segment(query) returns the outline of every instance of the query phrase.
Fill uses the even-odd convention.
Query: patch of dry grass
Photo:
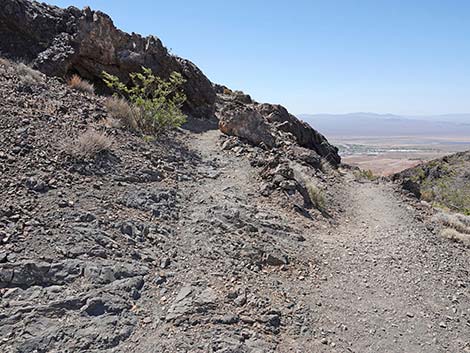
[[[88,158],[93,158],[99,154],[107,151],[111,151],[114,144],[114,140],[104,133],[97,131],[93,129],[89,129],[78,137],[78,138],[64,145],[64,152],[73,157],[81,159]]]
[[[9,60],[3,59],[2,65],[3,69],[15,74],[19,79],[22,84],[27,85],[34,85],[39,83],[43,83],[45,80],[45,75],[23,63],[18,64]]]
[[[12,66],[12,62],[5,58],[1,58],[0,56],[0,66]]]
[[[463,243],[465,245],[470,247],[470,235],[461,233],[454,229],[450,228],[444,228],[441,232],[441,236],[450,240]]]
[[[459,232],[470,235],[470,217],[459,214],[454,214],[446,213],[442,212],[436,217],[437,221],[447,227],[454,229]]]
[[[94,93],[94,85],[84,80],[79,76],[77,75],[73,75],[68,81],[68,85],[73,89],[82,92],[92,94]]]
[[[13,61],[4,58],[0,58],[0,73],[5,74],[7,73],[16,75],[21,83],[27,85],[32,85],[44,82],[45,80],[45,75],[38,71],[23,63],[17,63]]]
[[[312,183],[308,183],[306,186],[309,197],[314,207],[321,211],[325,209],[326,205],[326,201],[325,197],[324,192],[315,185]]]
[[[111,97],[107,99],[105,104],[109,114],[113,120],[108,119],[111,125],[115,125],[112,127],[122,127],[134,130],[138,129],[138,124],[136,119],[136,115],[134,110],[131,106],[125,99],[115,97]],[[112,121],[114,120],[118,122],[118,124]]]
[[[440,223],[443,227],[440,233],[442,237],[455,241],[463,243],[468,246],[470,246],[470,216],[466,216],[461,214],[452,214],[442,212],[436,216],[435,220]]]

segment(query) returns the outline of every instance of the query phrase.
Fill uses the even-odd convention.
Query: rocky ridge
[[[293,297],[286,302],[276,293],[279,288],[270,282],[275,278],[314,275],[315,267],[302,259],[305,229],[313,227],[312,220],[325,224],[333,221],[314,208],[306,191],[306,181],[317,180],[317,186],[334,188],[338,177],[336,171],[322,171],[329,163],[312,150],[300,147],[291,133],[274,130],[276,146],[256,146],[237,136],[226,136],[215,130],[200,134],[182,130],[155,142],[146,142],[137,134],[108,126],[105,98],[73,90],[55,78],[49,78],[24,66],[0,60],[0,94],[3,98],[0,114],[0,175],[0,295],[1,346],[4,351],[43,352],[60,349],[65,352],[92,351],[152,350],[156,343],[153,339],[145,349],[149,333],[159,338],[161,352],[175,348],[186,352],[195,336],[206,342],[200,349],[238,347],[250,351],[256,348],[271,351],[276,348],[279,333],[294,334],[308,321],[307,313],[301,310],[294,314]],[[112,152],[99,153],[95,158],[75,158],[68,155],[63,145],[91,129],[104,132],[113,140]],[[338,213],[332,198],[330,209],[333,215]],[[173,331],[178,343],[166,336]],[[197,328],[189,335],[183,333],[191,327]]]
[[[48,75],[66,77],[76,74],[94,83],[100,90],[104,89],[101,77],[103,70],[121,78],[126,83],[129,79],[129,73],[140,71],[142,66],[150,68],[159,76],[167,78],[172,71],[180,72],[186,80],[184,90],[188,98],[185,109],[191,117],[214,121],[214,114],[227,116],[235,114],[235,118],[239,120],[240,112],[234,104],[224,105],[225,99],[217,99],[217,93],[223,93],[223,86],[213,85],[205,75],[190,61],[170,54],[159,39],[154,36],[144,37],[137,34],[127,34],[117,29],[108,15],[98,11],[93,11],[88,7],[83,10],[72,7],[64,9],[28,0],[6,0],[0,10],[0,53],[4,56],[25,61],[40,71]],[[256,118],[270,124],[273,128],[292,133],[302,147],[314,149],[321,156],[336,164],[340,161],[337,149],[329,143],[323,136],[308,125],[288,113],[285,108],[276,105],[262,104],[255,109],[249,106],[245,107],[245,111],[256,110]],[[243,100],[236,96],[231,96],[240,104],[253,105],[251,98]]]
[[[358,180],[341,166],[335,150],[322,135],[287,113],[282,107],[254,102],[248,95],[211,84],[215,95],[209,109],[216,117],[201,114],[191,124],[216,121],[221,129],[182,129],[153,142],[129,131],[109,126],[104,97],[75,91],[63,84],[63,77],[48,77],[11,62],[0,60],[0,206],[0,351],[11,352],[287,352],[464,351],[469,349],[469,259],[463,246],[443,240],[427,221],[433,210],[394,191],[392,185]],[[91,129],[105,133],[113,142],[112,149],[90,158],[73,158],[65,152],[64,145]],[[5,12],[37,11],[24,16],[37,25],[49,17],[76,11],[80,18],[90,10],[62,9],[23,0],[8,0]],[[15,27],[2,21],[2,35]]]

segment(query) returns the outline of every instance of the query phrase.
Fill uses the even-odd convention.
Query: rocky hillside
[[[470,300],[468,296],[470,259],[465,245],[442,238],[432,220],[433,210],[413,199],[404,198],[389,182],[361,180],[341,164],[337,151],[321,134],[292,115],[282,106],[255,102],[250,96],[210,82],[193,64],[168,54],[157,38],[128,35],[116,29],[107,15],[89,10],[63,9],[27,0],[5,0],[0,9],[0,49],[5,57],[22,59],[27,65],[0,58],[0,296],[0,352],[109,352],[147,353],[156,352],[228,352],[259,353],[282,352],[464,352],[470,348]],[[176,69],[186,78],[188,125],[155,139],[116,125],[101,90],[100,71],[107,70],[123,77],[143,64],[163,76]],[[98,91],[68,84],[65,79],[75,72],[94,83]]]
[[[216,109],[238,109],[231,103],[229,108],[223,103],[227,100],[219,100],[216,105],[216,91],[220,91],[221,87],[215,87],[197,67],[189,61],[170,54],[159,39],[153,36],[144,38],[136,34],[131,35],[118,30],[106,14],[86,8],[82,10],[72,7],[64,9],[28,0],[5,0],[0,9],[0,55],[24,61],[45,74],[62,77],[69,77],[74,73],[93,83],[103,91],[102,72],[105,71],[118,76],[126,83],[129,79],[129,73],[139,71],[144,66],[151,69],[160,77],[167,78],[172,71],[180,72],[186,80],[185,91],[187,98],[186,111],[192,117],[212,120]],[[274,124],[276,129],[292,133],[301,146],[313,149],[323,157],[336,164],[340,161],[336,148],[330,145],[322,135],[290,114],[282,107],[267,104],[256,109],[257,119],[262,119]],[[233,99],[238,104],[253,104],[252,100],[238,100],[236,94]]]
[[[438,207],[470,215],[470,152],[458,153],[428,162],[413,168],[404,171],[393,176],[393,179],[400,182],[404,188],[423,200],[432,203]]]
[[[2,351],[45,352],[57,349],[68,352],[105,350],[120,347],[131,337],[151,332],[159,337],[158,351],[171,351],[174,346],[188,347],[193,339],[207,340],[207,334],[216,347],[225,347],[242,338],[251,344],[274,349],[282,323],[292,335],[311,319],[299,306],[295,315],[272,283],[274,279],[313,275],[316,267],[303,259],[306,228],[330,222],[321,213],[337,214],[334,201],[323,209],[316,209],[308,191],[315,182],[315,188],[333,188],[337,175],[316,152],[298,145],[293,135],[279,130],[275,136],[268,123],[262,123],[273,144],[265,148],[253,146],[236,137],[223,136],[216,130],[202,134],[179,132],[153,142],[147,142],[140,136],[125,130],[109,127],[105,98],[77,91],[22,64],[18,65],[2,59],[0,63],[0,127],[1,186],[0,191],[0,326]],[[93,141],[90,131],[111,143],[94,156],[84,153]],[[182,333],[189,329],[193,331],[189,336]],[[241,327],[254,329],[240,332]]]

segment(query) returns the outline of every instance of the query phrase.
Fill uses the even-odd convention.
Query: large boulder
[[[319,165],[318,156],[329,161],[333,165],[338,165],[341,161],[337,148],[329,143],[325,137],[309,125],[288,112],[284,107],[267,103],[261,104],[253,101],[249,96],[238,91],[232,91],[225,86],[215,85],[215,89],[217,93],[216,108],[216,115],[219,120],[219,129],[226,134],[243,138],[256,145],[262,142],[268,147],[281,146],[292,139],[299,146],[305,148],[297,148],[302,157],[307,159],[309,163]],[[312,151],[310,155],[305,149]]]
[[[219,119],[219,129],[225,134],[233,136],[237,136],[246,140],[253,144],[258,145],[264,144],[266,147],[271,148],[275,146],[275,139],[271,132],[271,128],[260,113],[250,107],[240,104],[230,104],[223,109],[218,115]]]
[[[149,67],[158,75],[165,78],[173,71],[179,71],[187,81],[184,88],[188,99],[185,109],[188,113],[197,117],[212,116],[215,99],[215,92],[210,81],[195,65],[188,61],[170,54],[159,39],[153,36],[143,37],[137,34],[127,34],[117,29],[110,18],[106,14],[86,8],[82,10],[72,7],[64,9],[28,0],[3,0],[0,9],[0,53],[5,56],[22,60],[30,63],[45,74],[66,77],[72,74],[77,74],[95,83],[98,89],[104,88],[101,79],[102,72],[106,71],[118,76],[125,82],[129,79],[128,74],[140,70],[142,66]]]

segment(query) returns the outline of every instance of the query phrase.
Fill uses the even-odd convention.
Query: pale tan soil
[[[413,159],[400,158],[399,156],[392,157],[387,154],[375,156],[361,155],[344,156],[342,159],[343,163],[358,167],[364,170],[371,170],[375,175],[388,176],[393,174],[418,165],[423,162],[434,158],[421,159],[417,160]],[[437,158],[438,156],[433,157]]]

